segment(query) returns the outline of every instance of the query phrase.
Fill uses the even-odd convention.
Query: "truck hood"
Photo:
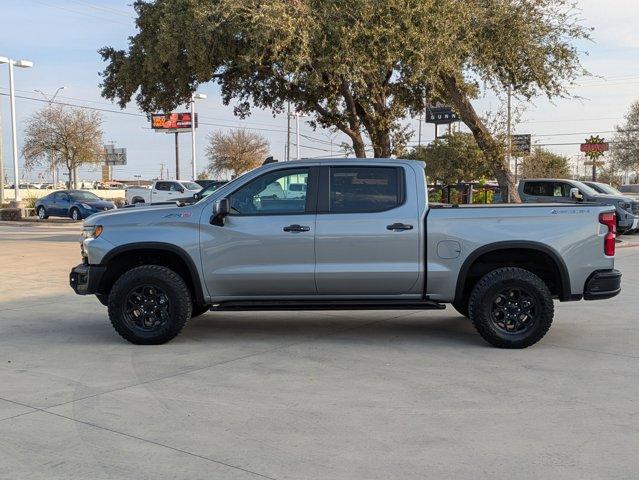
[[[84,223],[85,226],[92,226],[97,224],[104,225],[127,225],[133,223],[143,225],[153,223],[159,223],[166,219],[172,219],[189,218],[196,215],[194,205],[179,207],[175,204],[169,205],[164,204],[160,205],[146,204],[145,205],[118,209],[98,213],[87,218]]]

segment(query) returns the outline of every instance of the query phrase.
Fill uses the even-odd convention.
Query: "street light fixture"
[[[14,60],[7,57],[0,57],[0,64],[8,63],[9,69],[10,104],[12,135],[12,149],[14,172],[14,203],[17,204],[21,200],[19,186],[18,157],[17,142],[15,103],[14,70],[14,66],[21,68],[29,68],[33,66],[33,62],[26,60]]]
[[[199,100],[208,98],[206,94],[198,93],[194,93],[191,97],[190,105],[191,121],[191,132],[192,154],[192,179],[194,182],[197,178],[196,155],[196,151],[195,130],[196,126],[195,117],[195,100]]]

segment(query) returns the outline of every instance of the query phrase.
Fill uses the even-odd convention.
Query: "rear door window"
[[[397,167],[330,167],[329,182],[329,213],[351,213],[378,212],[393,209],[402,203],[402,187],[403,177]]]
[[[535,196],[554,196],[554,183],[542,181],[538,182],[526,182],[524,186],[524,193],[528,195]]]

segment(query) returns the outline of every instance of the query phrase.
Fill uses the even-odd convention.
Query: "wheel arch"
[[[554,295],[562,301],[572,300],[570,278],[566,264],[557,251],[543,243],[528,241],[504,241],[489,244],[478,248],[469,254],[463,263],[457,278],[455,293],[455,302],[461,302],[468,297],[476,281],[487,272],[496,268],[511,266],[525,268],[541,277]],[[553,277],[558,277],[558,281],[554,282]]]
[[[180,275],[187,284],[196,302],[204,305],[204,294],[198,271],[194,261],[184,249],[172,244],[161,242],[138,242],[117,247],[108,252],[101,261],[102,265],[106,266],[106,271],[100,282],[99,291],[106,295],[119,276],[130,269],[140,265],[156,264],[170,268]]]

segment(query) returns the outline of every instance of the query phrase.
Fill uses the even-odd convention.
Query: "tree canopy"
[[[408,154],[408,158],[422,160],[426,163],[426,172],[430,182],[436,181],[445,185],[457,183],[464,181],[475,181],[490,176],[491,172],[483,153],[470,133],[456,132],[437,139],[427,146],[417,147]]]
[[[532,154],[523,158],[521,169],[521,178],[571,178],[568,158],[554,153],[542,148],[536,148]]]
[[[128,51],[105,47],[100,52],[107,65],[103,73],[103,95],[124,106],[134,97],[144,111],[169,110],[186,103],[199,84],[211,81],[219,83],[225,104],[235,102],[235,113],[244,118],[253,106],[281,113],[289,100],[297,110],[312,115],[311,126],[336,127],[350,137],[356,156],[365,157],[369,143],[375,157],[388,157],[402,150],[409,133],[402,125],[403,118],[423,112],[425,103],[443,102],[453,107],[475,136],[504,192],[516,199],[513,179],[504,158],[504,145],[494,139],[475,111],[470,100],[478,96],[482,87],[500,89],[513,84],[518,95],[527,98],[541,93],[550,97],[566,94],[566,85],[583,72],[573,42],[589,34],[578,22],[569,0],[272,0],[266,2],[258,0],[136,0],[138,33],[130,39]]]
[[[233,178],[262,164],[269,153],[269,142],[261,135],[239,129],[227,133],[215,132],[209,135],[206,150],[206,154],[210,162],[207,170],[218,178],[229,171]]]
[[[633,171],[639,178],[639,101],[635,101],[630,107],[628,112],[625,117],[625,121],[623,125],[617,126],[612,147],[613,160],[616,167],[626,171]]]
[[[103,133],[101,129],[102,117],[100,113],[79,108],[69,108],[62,106],[47,106],[33,114],[27,121],[24,143],[22,153],[25,159],[25,165],[28,169],[46,162],[64,166],[69,171],[69,182],[75,186],[76,182],[75,173],[76,169],[82,165],[102,162],[104,150],[102,137]]]

